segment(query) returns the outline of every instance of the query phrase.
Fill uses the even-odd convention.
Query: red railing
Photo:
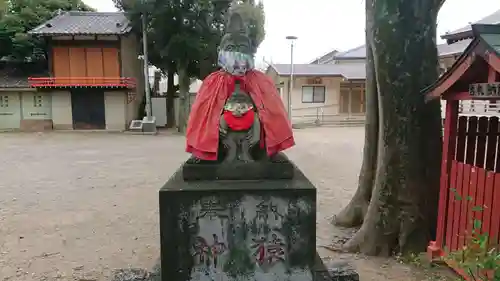
[[[446,216],[446,221],[444,243],[444,247],[451,252],[462,249],[468,236],[472,234],[473,219],[482,220],[480,233],[487,233],[490,239],[490,243],[495,245],[499,242],[498,238],[500,223],[500,174],[454,160],[452,163],[450,174],[450,188],[456,189],[456,194],[464,194],[463,200],[456,200],[454,192],[450,192],[448,200],[448,208]],[[483,206],[481,211],[474,211],[473,206]],[[469,196],[470,200],[465,200]]]
[[[467,240],[472,234],[474,220],[482,221],[480,232],[488,235],[491,246],[497,246],[500,242],[500,123],[498,117],[459,116],[455,136],[450,136],[454,152],[451,156],[451,162],[446,171],[445,181],[441,183],[441,198],[443,207],[438,214],[439,218],[443,223],[438,225],[438,235],[435,242],[431,242],[429,248],[431,252],[435,251],[444,256],[452,252],[460,250],[466,245]],[[446,262],[462,275],[468,275],[452,261]],[[482,206],[481,211],[475,206]],[[456,199],[458,194],[460,200]],[[467,280],[471,279],[463,276]]]
[[[124,77],[36,77],[28,78],[30,86],[38,88],[42,87],[97,87],[120,88],[136,88],[136,82],[134,78]]]

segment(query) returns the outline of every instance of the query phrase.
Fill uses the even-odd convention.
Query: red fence
[[[449,174],[448,187],[449,192],[447,206],[445,213],[444,236],[441,240],[444,245],[438,245],[449,251],[455,251],[464,246],[467,236],[471,234],[473,225],[471,219],[478,219],[482,221],[481,232],[489,235],[491,244],[499,244],[500,224],[500,139],[499,117],[491,117],[461,116],[458,120],[458,124],[456,140],[456,152],[451,163]],[[456,200],[454,189],[461,196],[463,200]],[[482,211],[473,210],[473,206],[484,206]]]
[[[122,88],[136,88],[136,82],[134,78],[124,77],[31,77],[28,79],[31,87],[42,87],[40,88],[49,87],[99,87]]]

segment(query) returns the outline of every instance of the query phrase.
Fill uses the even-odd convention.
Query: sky
[[[257,63],[290,63],[291,56],[290,51],[290,44],[285,37],[289,35],[297,36],[294,51],[294,63],[308,63],[318,57],[335,49],[344,51],[364,44],[365,25],[364,0],[260,0],[264,2],[266,18],[266,38],[259,47],[256,57]],[[440,12],[438,18],[438,35],[460,28],[487,16],[500,9],[500,0],[447,0]],[[117,11],[111,0],[83,0],[86,4],[100,11]]]

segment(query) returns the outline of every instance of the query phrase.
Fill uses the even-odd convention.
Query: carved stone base
[[[283,153],[279,153],[271,160],[266,160],[251,162],[244,162],[236,161],[228,163],[211,163],[208,161],[202,161],[198,163],[194,163],[192,160],[188,160],[182,167],[182,173],[183,179],[187,181],[206,180],[268,180],[273,179],[277,180],[282,179],[292,179],[294,175],[294,166]]]
[[[316,190],[314,186],[301,171],[295,168],[293,179],[273,180],[262,180],[184,181],[181,167],[159,191],[159,203],[161,250],[161,281],[188,281],[221,280],[266,281],[291,280],[312,281],[316,250]],[[204,252],[207,246],[218,250],[217,257],[210,256]]]

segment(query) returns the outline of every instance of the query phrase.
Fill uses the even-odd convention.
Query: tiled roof
[[[312,64],[321,64],[328,63],[340,52],[337,50],[333,50],[322,56],[316,59],[309,63]]]
[[[440,57],[449,55],[460,54],[470,43],[472,39],[466,39],[450,44],[443,44],[437,45],[438,50],[438,54]],[[366,59],[366,45],[361,46],[357,47],[344,52],[338,53],[334,58],[334,60],[357,59]]]
[[[45,70],[44,72],[44,67],[38,64],[32,63],[18,63],[0,62],[0,88],[29,88],[28,77],[38,77],[49,76]]]
[[[452,44],[445,44],[447,43],[437,45],[438,53],[440,57],[442,57],[454,55],[458,55],[462,53],[472,41],[472,39],[465,39],[456,42]]]
[[[497,30],[489,29],[491,30],[484,30],[485,33],[480,34],[481,39],[485,41],[492,50],[496,51],[498,57],[499,55],[500,57],[500,25]],[[490,32],[491,33],[486,33],[486,32]],[[478,31],[475,32],[478,33]]]
[[[441,36],[442,39],[451,40],[459,40],[465,38],[469,38],[473,36],[472,31],[470,23],[469,25],[445,34]],[[497,11],[482,19],[474,23],[475,24],[500,24],[500,10]]]
[[[65,12],[40,25],[29,32],[30,34],[41,35],[116,35],[125,34],[131,31],[131,24],[123,12],[93,12],[71,11],[69,12]]]
[[[294,64],[294,75],[299,76],[333,76],[342,77],[350,80],[365,79],[366,75],[365,64],[363,63],[355,63],[353,64]],[[291,75],[290,74],[291,69],[289,64],[274,64],[270,66],[281,76]]]
[[[365,63],[333,64],[332,63],[333,60],[361,59],[365,59],[366,53],[365,45],[362,45],[353,49],[339,53],[329,62],[323,62],[323,64],[294,64],[294,75],[301,76],[339,76],[348,79],[365,79],[366,76]],[[442,57],[461,54],[467,47],[471,43],[472,39],[466,39],[450,44],[443,44],[437,45],[439,56]],[[275,64],[271,66],[277,71],[279,75],[290,75],[290,64]]]
[[[366,46],[364,45],[362,45],[355,48],[339,53],[335,56],[335,59],[364,59],[366,56]]]
[[[426,94],[428,99],[436,98],[445,92],[436,89],[450,78],[465,61],[473,56],[482,56],[487,52],[496,51],[496,55],[500,57],[500,25],[495,25],[475,24],[471,27],[474,38],[461,54],[459,58],[454,63],[439,79],[421,91]],[[462,76],[467,74],[461,73]],[[486,49],[482,48],[486,46]]]
[[[467,26],[441,36],[444,39],[454,39],[449,41],[450,44],[443,44],[437,45],[438,51],[439,56],[446,56],[450,55],[459,54],[464,51],[466,47],[470,44],[472,35],[471,25]],[[366,59],[366,45],[362,45],[357,47],[343,52],[339,52],[333,57],[328,57],[328,59],[322,60],[319,62],[326,64],[331,63],[335,60],[360,59]],[[482,19],[474,24],[500,24],[500,9],[494,13]],[[316,60],[310,63],[318,63],[318,60]],[[328,53],[322,57],[326,57],[331,53]]]

